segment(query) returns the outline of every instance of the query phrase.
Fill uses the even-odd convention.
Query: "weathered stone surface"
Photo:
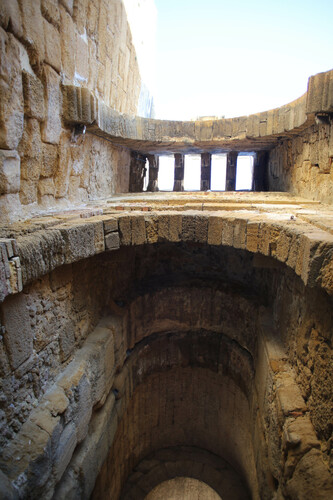
[[[292,478],[287,484],[286,492],[292,499],[303,500],[313,497],[324,500],[330,497],[333,487],[333,479],[322,459],[320,451],[315,449],[310,451],[302,458],[297,466]]]
[[[61,42],[62,64],[62,68],[69,82],[73,84],[75,69],[75,51],[73,50],[75,46],[75,27],[72,19],[68,12],[62,7],[60,7],[61,21],[60,30]]]
[[[23,71],[22,74],[23,83],[24,103],[24,112],[27,117],[34,118],[38,119],[40,121],[44,121],[44,90],[42,82],[36,77],[35,77],[26,71]]]
[[[61,48],[60,37],[58,29],[51,24],[51,23],[44,19],[44,24],[45,46],[45,62],[54,68],[57,72],[61,72]]]
[[[26,305],[26,297],[22,294],[17,297],[8,297],[2,307],[3,323],[5,327],[4,337],[7,350],[8,350],[10,362],[13,369],[15,369],[28,358],[32,354],[33,344],[33,335],[30,326],[28,311]]]
[[[57,0],[42,0],[41,3],[41,9],[42,13],[46,20],[58,27],[59,27],[60,21],[60,13],[59,9],[58,2]]]
[[[61,109],[60,76],[49,66],[44,64],[44,80],[45,100],[46,116],[41,129],[43,141],[52,144],[58,144],[59,142],[61,131],[61,116],[60,118]]]
[[[23,96],[19,45],[12,34],[8,34],[0,27],[0,123],[0,148],[7,149],[16,149],[22,135],[23,129]]]
[[[18,193],[20,189],[20,157],[16,151],[0,150],[0,194],[14,193]]]
[[[6,31],[10,25],[13,32],[18,38],[21,38],[23,34],[22,25],[22,19],[20,10],[19,5],[17,0],[3,0],[2,3],[0,13],[0,24]]]
[[[23,26],[23,36],[25,41],[28,45],[32,64],[39,70],[44,59],[45,49],[44,29],[43,18],[41,12],[41,0],[19,0],[22,14]]]
[[[118,249],[120,246],[120,242],[119,233],[117,232],[112,232],[114,233],[110,233],[105,236],[105,246],[106,250],[111,250]]]
[[[39,180],[42,164],[42,144],[40,130],[40,125],[37,119],[26,119],[23,136],[19,146],[19,152],[22,159],[21,162],[21,177],[26,181],[37,181]]]

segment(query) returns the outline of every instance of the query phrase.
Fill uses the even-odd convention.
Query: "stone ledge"
[[[86,88],[67,86],[62,86],[63,100],[63,118],[69,124],[75,125],[79,124],[88,126],[88,132],[110,139],[116,143],[127,146],[134,150],[152,153],[165,151],[174,152],[199,152],[244,151],[269,150],[277,143],[280,138],[294,135],[314,123],[314,115],[333,112],[333,70],[324,73],[320,73],[308,79],[308,92],[294,101],[279,108],[252,115],[228,119],[186,122],[156,120],[127,115],[117,112],[104,104]]]
[[[2,258],[0,264],[1,287],[0,301],[10,294],[21,292],[23,286],[58,267],[85,259],[106,251],[113,251],[123,246],[150,244],[161,242],[193,242],[212,245],[224,245],[246,250],[275,260],[287,265],[310,287],[322,287],[329,295],[333,293],[332,263],[333,259],[333,210],[312,201],[298,199],[289,195],[275,193],[265,194],[248,193],[236,204],[232,195],[198,194],[184,193],[159,195],[119,196],[93,209],[57,214],[15,224],[2,231],[2,235],[11,237],[0,240]],[[7,254],[9,246],[16,249]]]

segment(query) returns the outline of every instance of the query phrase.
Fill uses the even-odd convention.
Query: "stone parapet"
[[[332,112],[333,70],[326,73],[319,74],[309,79],[308,92],[298,99],[284,106],[268,111],[248,116],[227,119],[213,120],[199,120],[191,122],[155,120],[131,116],[117,112],[101,102],[86,89],[63,86],[64,103],[63,116],[68,123],[80,123],[88,126],[90,131],[136,150],[150,153],[168,151],[177,153],[206,152],[216,152],[236,150],[241,151],[255,151],[272,149],[282,138],[291,137],[314,123],[314,116],[323,113]]]
[[[333,211],[321,206],[316,202],[299,199],[281,194],[271,195],[249,194],[235,204],[233,195],[193,195],[181,193],[167,196],[156,194],[112,198],[108,204],[99,204],[95,209],[64,213],[50,217],[32,219],[22,224],[12,225],[9,233],[15,236],[20,266],[13,268],[13,283],[20,279],[15,277],[22,273],[22,281],[24,285],[62,265],[69,264],[103,252],[117,249],[123,246],[148,244],[160,241],[191,241],[203,244],[223,245],[240,248],[272,258],[285,264],[296,272],[304,283],[312,287],[321,287],[329,293],[333,293],[332,275],[333,235]],[[19,292],[21,284],[13,286],[6,294]]]

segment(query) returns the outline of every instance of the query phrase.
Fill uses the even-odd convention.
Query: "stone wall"
[[[268,165],[269,191],[287,191],[314,200],[318,199],[327,204],[332,204],[333,198],[333,125],[331,119],[326,117],[327,123],[318,120],[318,122],[297,135],[289,139],[283,139],[270,153]]]
[[[1,304],[1,349],[3,396],[1,403],[2,443],[1,468],[7,479],[0,478],[0,486],[7,484],[15,498],[18,489],[22,497],[89,498],[95,486],[94,497],[117,498],[123,489],[139,500],[156,485],[156,479],[169,479],[168,472],[184,466],[176,463],[171,452],[185,446],[196,449],[192,457],[208,453],[219,456],[228,466],[212,461],[202,476],[200,459],[184,458],[186,469],[195,471],[211,485],[223,485],[226,480],[220,469],[229,472],[243,488],[242,499],[249,491],[253,498],[270,499],[278,488],[278,498],[299,499],[299,491],[316,491],[316,497],[325,499],[333,484],[328,469],[332,467],[330,374],[332,317],[332,288],[328,268],[331,264],[332,236],[314,225],[286,215],[286,196],[278,220],[276,203],[259,214],[246,203],[244,210],[211,212],[189,211],[150,211],[141,202],[140,210],[124,212],[125,204],[107,214],[76,219],[70,214],[38,219],[11,227],[13,240],[3,242],[12,269],[19,258],[23,291],[13,289]],[[309,217],[311,202],[298,209]],[[273,195],[265,195],[264,200],[274,201]]]
[[[0,50],[1,54],[0,83],[0,220],[5,221],[25,217],[33,212],[58,207],[65,207],[128,190],[129,162],[128,152],[95,136],[86,137],[82,134],[77,134],[62,120],[62,99],[61,86],[70,84],[87,88],[104,103],[117,111],[135,115],[140,91],[140,78],[138,65],[124,6],[120,0],[1,0],[0,13]]]

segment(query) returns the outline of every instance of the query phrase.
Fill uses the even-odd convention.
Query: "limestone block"
[[[77,28],[80,34],[81,34],[85,33],[87,17],[87,13],[88,3],[93,3],[88,0],[77,0],[74,2],[73,11],[73,18]]]
[[[103,95],[104,91],[105,81],[105,65],[101,63],[98,63],[98,71],[97,86],[98,92],[101,94],[99,95]]]
[[[42,134],[42,141],[53,144],[58,144],[60,139],[61,129],[61,107],[62,103],[61,99],[60,82],[60,77],[47,63],[44,67],[44,82],[45,100],[46,116],[41,128]]]
[[[20,201],[22,205],[26,205],[34,203],[36,203],[38,198],[37,193],[37,181],[35,180],[26,180],[22,179],[21,182],[21,186],[19,195]]]
[[[90,1],[88,5],[87,27],[87,33],[90,38],[95,39],[96,39],[97,33],[98,15],[98,11],[96,6],[95,3]]]
[[[234,230],[235,220],[232,218],[228,218],[223,219],[222,236],[222,245],[231,246],[233,246],[233,240]]]
[[[131,227],[131,217],[127,215],[125,216],[120,216],[119,219],[119,229],[120,241],[121,245],[125,245],[126,246],[131,245],[132,238],[131,234],[132,230]]]
[[[277,396],[280,408],[284,416],[287,416],[293,412],[301,412],[306,411],[306,406],[304,400],[301,395],[300,390],[296,383],[288,375],[279,381],[277,388]]]
[[[117,232],[112,232],[114,233],[110,233],[105,236],[105,249],[108,250],[114,250],[119,248],[120,246],[120,242],[119,233]]]
[[[276,256],[278,260],[282,262],[286,262],[289,254],[289,252],[291,241],[291,237],[287,231],[286,230],[282,230],[279,235],[276,242]]]
[[[76,428],[74,423],[70,422],[64,429],[60,437],[57,449],[55,453],[54,462],[54,468],[55,478],[57,482],[60,480],[63,474],[71,459],[77,443]]]
[[[60,357],[62,362],[66,361],[72,353],[74,349],[75,345],[75,326],[73,321],[69,318],[66,322],[66,320],[63,321],[59,330],[59,335]]]
[[[63,103],[63,116],[66,121],[72,123],[84,123],[89,124],[97,119],[98,107],[98,102],[87,88],[83,88],[75,86],[66,85],[62,87]]]
[[[12,297],[8,297],[2,306],[3,324],[5,328],[4,338],[10,362],[12,368],[15,369],[22,363],[29,358],[32,353],[33,345],[33,335],[30,326],[30,320],[25,297],[23,294],[19,294]]]
[[[35,66],[39,68],[44,59],[45,52],[44,37],[44,29],[43,18],[41,12],[41,0],[19,0],[23,21],[23,36],[25,41],[29,47],[29,51],[33,66]]]
[[[308,84],[307,97],[306,113],[331,112],[333,111],[333,70],[327,72],[319,73],[309,78]]]
[[[107,19],[108,21],[107,13],[107,9],[105,3],[101,1],[100,6],[98,20],[98,33],[99,37],[98,44],[98,57],[100,61],[104,62],[106,57],[106,49],[108,33],[107,26]]]
[[[114,341],[113,331],[109,328],[97,326],[93,332],[87,337],[86,346],[89,347],[89,357],[90,373],[89,377],[91,382],[92,396],[92,406],[103,404],[111,388],[113,382],[115,370]]]
[[[26,489],[25,493],[29,492],[29,495],[35,496],[37,491],[46,483],[51,473],[51,440],[49,434],[28,419],[23,425],[15,441],[9,445],[5,451],[5,460],[13,463],[14,467],[12,467],[11,473],[17,477],[21,474],[25,475],[26,481],[22,487]]]
[[[86,375],[84,375],[80,381],[75,391],[77,402],[74,415],[74,420],[76,427],[77,442],[80,443],[84,439],[87,434],[92,412],[91,389],[91,385]]]
[[[310,498],[315,498],[319,500],[326,500],[331,497],[333,489],[333,479],[324,462],[320,451],[316,449],[312,449],[300,460],[292,477],[287,483],[286,488],[286,494],[293,500],[306,500]]]
[[[84,258],[86,258],[101,252],[105,250],[104,241],[103,223],[101,221],[93,222],[75,222],[53,227],[55,229],[59,229],[65,244],[65,253],[66,265]]]
[[[0,221],[1,219],[5,222],[17,220],[17,218],[21,216],[21,209],[20,198],[18,193],[14,194],[8,194],[0,196]]]
[[[23,93],[21,73],[20,52],[19,45],[12,34],[8,34],[0,27],[0,123],[0,148],[7,149],[16,149],[21,138],[23,130]]]
[[[46,20],[53,24],[57,27],[59,27],[60,23],[60,13],[58,4],[58,0],[42,0],[41,3],[41,9],[42,13]]]
[[[258,222],[250,221],[247,223],[246,234],[246,249],[251,252],[255,253],[258,251],[258,247],[259,233],[260,223]]]
[[[59,73],[61,69],[61,50],[60,35],[58,29],[46,20],[44,19],[45,48],[45,62],[54,68]]]
[[[0,24],[6,31],[10,24],[12,32],[19,38],[22,38],[23,34],[22,25],[22,19],[21,14],[17,0],[2,0],[1,4],[0,15]]]
[[[62,70],[70,83],[74,83],[75,63],[75,51],[74,49],[76,40],[75,27],[74,23],[71,17],[65,9],[62,7],[60,8],[61,20],[61,26],[60,31],[61,43],[62,65]]]
[[[285,425],[283,434],[282,443],[284,450],[287,450],[287,459],[285,465],[285,475],[290,478],[300,458],[313,448],[320,448],[320,442],[317,438],[311,421],[308,415],[294,419],[288,419]]]
[[[131,241],[132,245],[142,245],[142,244],[146,243],[146,234],[145,221],[143,216],[141,215],[134,215],[132,216],[131,217]]]
[[[208,235],[207,240],[209,245],[221,245],[222,243],[222,230],[223,222],[222,217],[216,216],[210,216],[209,218],[208,229]]]
[[[36,181],[39,179],[42,165],[42,145],[39,122],[35,119],[26,119],[25,122],[23,137],[19,145],[19,151],[21,158],[21,178],[27,181]]]
[[[57,171],[58,163],[58,149],[56,145],[46,144],[48,143],[42,143],[42,162],[40,175],[43,177],[53,177]]]
[[[71,168],[71,155],[69,142],[66,134],[62,134],[60,139],[60,143],[58,161],[58,168],[56,173],[55,182],[55,187],[56,189],[55,194],[56,198],[60,198],[65,197],[68,191]]]
[[[51,438],[59,433],[59,430],[63,428],[60,423],[60,416],[53,416],[47,408],[40,406],[31,414],[30,418],[31,422],[32,422],[42,429],[48,433]]]
[[[78,83],[82,85],[83,81],[86,86],[89,78],[89,51],[88,42],[84,36],[76,32],[76,39],[75,62],[75,79],[80,81]]]
[[[40,121],[44,121],[44,88],[42,82],[36,77],[35,77],[28,72],[23,70],[22,75],[23,83],[24,105],[24,112],[26,116],[31,118],[35,118]]]
[[[55,192],[55,189],[54,182],[53,178],[44,178],[39,180],[38,185],[38,196],[40,197],[48,195],[53,196],[54,196]]]
[[[233,246],[236,248],[240,248],[245,249],[246,240],[246,236],[247,222],[245,219],[236,219],[235,222],[234,227],[233,242]]]
[[[147,240],[148,243],[157,243],[158,239],[158,218],[154,216],[148,216],[150,217],[145,217],[145,225]]]
[[[16,151],[0,150],[0,194],[15,193],[19,192],[20,186],[20,157]]]
[[[104,228],[104,232],[107,234],[111,232],[118,231],[118,219],[114,217],[111,217],[103,221]]]
[[[197,216],[195,215],[191,215],[187,213],[183,215],[182,222],[182,231],[181,236],[183,241],[196,241],[196,234]]]
[[[96,45],[95,41],[90,38],[88,38],[88,42],[89,62],[89,74],[88,85],[89,89],[93,90],[97,87],[98,67],[97,52]],[[92,5],[91,1],[88,6]],[[111,106],[111,101],[110,104]]]
[[[50,411],[51,415],[54,417],[61,415],[66,411],[69,405],[69,401],[62,387],[58,386],[59,385],[54,385],[45,395],[42,400],[43,406]]]
[[[73,6],[74,0],[60,0],[60,4],[62,4],[66,9],[69,13],[71,16],[73,13]]]

